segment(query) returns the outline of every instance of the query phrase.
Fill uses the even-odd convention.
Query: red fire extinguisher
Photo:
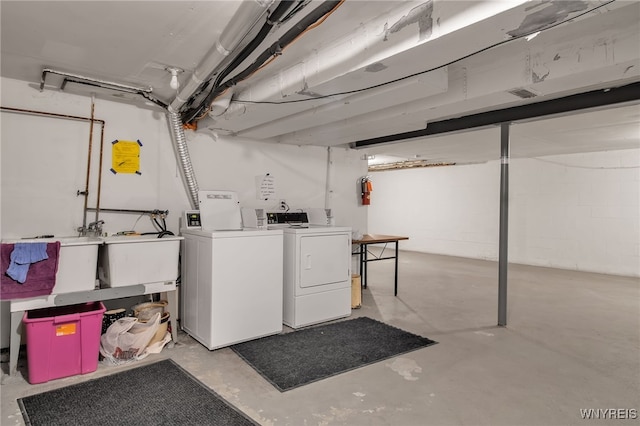
[[[368,178],[370,177],[363,177],[361,180],[361,189],[362,205],[370,205],[371,199],[372,184],[370,179]]]

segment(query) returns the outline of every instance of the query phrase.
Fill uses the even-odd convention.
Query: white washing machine
[[[280,333],[283,328],[283,232],[280,228],[275,230],[241,229],[240,211],[236,194],[229,191],[199,191],[200,211],[187,213],[181,233],[184,237],[182,256],[181,295],[181,328],[210,350],[266,336]]]
[[[297,328],[345,317],[351,315],[351,228],[316,225],[282,227],[284,234],[284,300],[283,323],[290,327]]]

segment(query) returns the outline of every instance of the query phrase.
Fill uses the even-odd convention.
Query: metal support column
[[[508,197],[509,187],[509,138],[510,123],[501,123],[501,169],[500,192],[500,209],[499,242],[499,280],[498,303],[498,326],[507,326],[507,280],[508,258],[508,207],[509,201]]]

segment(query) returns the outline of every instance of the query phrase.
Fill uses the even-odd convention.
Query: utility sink
[[[158,239],[156,235],[127,235],[121,236],[102,237],[104,245],[100,246],[98,264],[98,275],[101,287],[119,287],[151,283],[173,281],[177,279],[179,272],[178,262],[179,258],[181,236],[166,236]]]
[[[60,249],[58,261],[58,269],[56,275],[56,283],[51,294],[60,294],[73,292],[94,290],[96,287],[96,270],[98,255],[98,248],[103,242],[101,238],[95,237],[72,237],[65,237],[39,238],[3,240],[2,243],[15,243],[19,242],[28,243],[50,243],[60,241]]]

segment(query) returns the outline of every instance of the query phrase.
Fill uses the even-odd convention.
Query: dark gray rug
[[[18,400],[26,425],[89,425],[205,425],[258,425],[254,421],[236,409],[186,371],[171,360],[165,360],[85,382],[23,398]]]
[[[231,347],[237,354],[273,385],[282,392],[341,373],[398,355],[437,343],[427,338],[413,334],[366,317],[359,318],[306,328],[291,332],[263,338],[235,345]]]

